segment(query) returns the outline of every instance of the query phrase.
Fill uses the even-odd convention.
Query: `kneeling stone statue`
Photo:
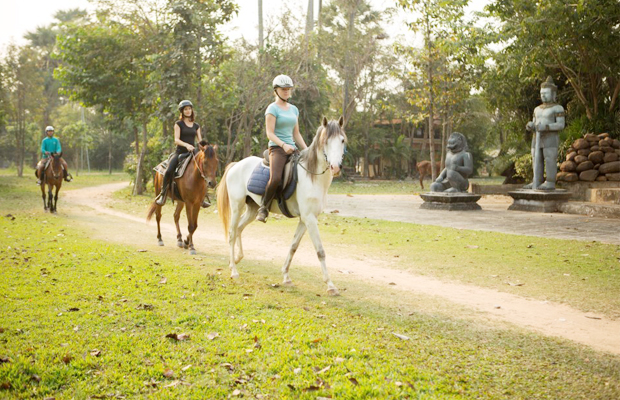
[[[464,135],[455,131],[449,138],[447,146],[448,151],[445,162],[445,167],[434,183],[430,187],[430,192],[444,192],[449,193],[466,192],[469,187],[468,177],[473,173],[473,159],[471,155],[468,151],[467,141]]]

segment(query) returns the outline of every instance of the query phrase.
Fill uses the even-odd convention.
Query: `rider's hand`
[[[187,150],[190,152],[192,152],[194,150],[194,146],[189,144],[187,145],[186,146]]]
[[[290,145],[285,143],[282,147],[286,154],[290,154],[294,152],[295,148],[294,147]]]
[[[51,154],[49,153],[51,152],[47,151],[44,153],[49,156]]]

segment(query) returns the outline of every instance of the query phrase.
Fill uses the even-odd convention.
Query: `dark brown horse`
[[[422,189],[424,189],[423,183],[423,179],[427,176],[431,177],[432,180],[432,175],[431,162],[426,160],[417,163],[416,166],[418,170],[420,183]],[[436,172],[438,176],[441,171],[440,170],[440,162],[435,162],[436,168]]]
[[[44,208],[46,212],[57,213],[56,209],[58,197],[58,193],[62,185],[63,177],[63,170],[61,160],[61,153],[51,153],[48,166],[44,170],[43,175],[41,178],[41,189]],[[46,198],[45,187],[47,184],[48,192],[47,201]],[[55,194],[51,193],[53,188],[55,188]]]
[[[202,141],[199,145],[200,151],[195,155],[189,156],[193,158],[181,178],[174,178],[181,199],[176,198],[175,191],[169,189],[170,198],[177,201],[174,217],[177,233],[177,246],[190,249],[190,254],[196,254],[192,238],[197,226],[197,222],[200,209],[208,189],[216,187],[216,173],[218,168],[217,145],[212,146]],[[153,214],[156,214],[158,232],[157,236],[159,245],[164,246],[160,230],[161,210],[162,206],[157,205],[154,200],[148,212],[147,221],[151,219]],[[188,234],[187,239],[183,241],[179,225],[180,214],[185,205],[188,222]],[[162,191],[163,175],[156,173],[154,179],[155,192],[156,196]]]

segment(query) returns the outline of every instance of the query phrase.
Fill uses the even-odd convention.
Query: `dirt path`
[[[446,282],[389,268],[392,260],[370,258],[347,253],[345,249],[324,243],[332,278],[337,285],[350,280],[368,281],[398,291],[439,297],[470,308],[490,320],[508,322],[550,336],[565,338],[591,347],[595,349],[620,355],[620,322],[606,319],[595,319],[583,312],[561,304],[529,299],[510,294],[469,285]],[[91,236],[148,249],[164,251],[171,248],[176,231],[172,223],[162,225],[162,231],[167,247],[159,249],[155,244],[155,226],[146,224],[143,217],[136,217],[107,207],[112,192],[125,187],[128,183],[119,183],[65,192],[64,200],[76,206],[63,208],[70,217],[86,224],[93,231]],[[244,236],[244,248],[246,256],[255,259],[282,262],[293,235],[272,238],[269,244],[260,238],[260,233],[252,234],[253,224]],[[202,251],[200,243],[210,242],[209,254],[220,254],[225,265],[227,261],[227,246],[221,229],[211,230],[207,233],[199,228],[195,235],[198,251]],[[306,267],[316,271],[318,263],[314,249],[305,237],[294,259],[295,268]],[[344,201],[333,203],[331,195],[328,210],[339,208],[342,215],[349,215]],[[243,275],[243,263],[240,270]],[[383,205],[388,200],[382,199]]]

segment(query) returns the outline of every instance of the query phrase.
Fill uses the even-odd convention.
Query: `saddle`
[[[280,209],[284,215],[290,218],[294,217],[287,208],[286,201],[295,193],[297,182],[297,167],[300,157],[299,153],[294,153],[289,156],[284,168],[282,181],[276,193],[276,197]],[[262,162],[257,165],[251,175],[247,185],[248,192],[263,196],[270,177],[269,162],[269,157],[268,150],[264,150]]]
[[[172,200],[183,201],[175,181],[176,178],[181,178],[184,174],[184,173],[192,158],[191,155],[193,154],[190,152],[179,155],[179,161],[172,180],[170,190]],[[165,160],[152,169],[163,176],[166,171],[171,158],[175,154],[173,153]]]
[[[179,161],[175,173],[174,178],[178,178],[182,177],[191,159],[190,155],[193,153],[187,152],[179,155]],[[165,160],[152,169],[163,176],[174,153]]]

